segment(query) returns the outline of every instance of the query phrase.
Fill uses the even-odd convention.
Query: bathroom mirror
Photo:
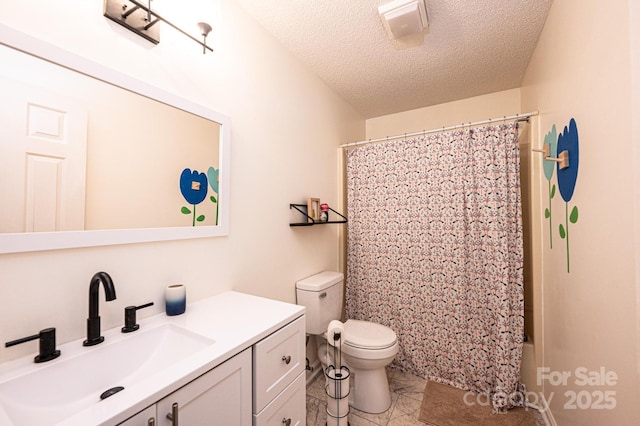
[[[0,210],[0,253],[8,253],[221,236],[228,235],[230,119],[225,116],[0,24],[0,118],[0,193],[3,201]]]

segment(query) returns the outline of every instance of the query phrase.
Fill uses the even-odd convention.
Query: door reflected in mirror
[[[0,253],[4,252],[150,241],[226,234],[228,205],[228,163],[229,125],[226,117],[77,57],[73,57],[71,65],[35,52],[28,53],[0,44],[0,90],[3,94],[0,101],[0,192],[4,204],[0,212]],[[17,44],[30,38],[0,26],[0,36],[5,31]],[[54,242],[62,237],[54,234],[66,234],[78,242],[60,246]],[[34,234],[42,235],[35,247],[23,246]],[[202,233],[192,229],[181,235],[176,228],[202,228]],[[41,48],[55,56],[58,51],[40,43]],[[110,235],[101,231],[118,230]],[[126,229],[139,232],[127,234]]]

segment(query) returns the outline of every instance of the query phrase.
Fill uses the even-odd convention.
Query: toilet
[[[386,411],[391,406],[391,397],[385,367],[392,362],[398,351],[397,336],[393,330],[383,325],[367,321],[349,319],[344,324],[344,340],[341,345],[342,363],[348,367],[351,374],[350,382],[349,405],[358,410],[369,413],[380,413]],[[343,273],[325,271],[296,282],[296,292],[297,304],[306,307],[306,331],[308,335],[315,335],[318,339],[318,356],[324,368],[334,360],[326,358],[334,352],[332,346],[327,346],[326,333],[330,322],[342,318],[344,278]]]

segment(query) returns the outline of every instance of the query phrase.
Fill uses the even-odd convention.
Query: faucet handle
[[[151,302],[138,306],[129,306],[125,307],[125,325],[121,328],[122,333],[127,333],[135,331],[139,329],[139,324],[136,323],[136,311],[139,309],[145,308],[153,305],[153,302]]]
[[[61,352],[56,349],[56,333],[55,328],[47,328],[42,330],[37,334],[7,342],[5,343],[5,347],[9,347],[34,340],[39,339],[39,355],[34,357],[34,362],[40,363],[52,360],[60,356]]]

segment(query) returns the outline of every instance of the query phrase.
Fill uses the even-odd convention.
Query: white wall
[[[564,222],[565,204],[557,193],[551,205],[555,216],[553,248],[549,245],[548,223],[543,219],[541,260],[542,267],[544,340],[544,365],[553,373],[569,372],[565,385],[542,381],[545,397],[551,400],[551,411],[557,424],[601,425],[606,424],[634,425],[640,417],[638,370],[636,263],[638,252],[633,230],[637,226],[638,204],[633,201],[638,192],[634,158],[637,154],[637,117],[632,117],[630,23],[638,24],[629,14],[629,5],[634,1],[620,0],[608,2],[573,0],[555,0],[525,76],[522,88],[522,109],[539,109],[540,134],[545,135],[554,123],[560,133],[573,117],[578,125],[580,154],[578,177],[570,208],[575,205],[579,208],[579,221],[570,227],[570,252],[571,270],[567,271],[565,241],[558,236],[558,224]],[[602,368],[617,375],[618,380],[601,386],[583,385],[575,374],[578,367],[599,375]],[[542,199],[547,200],[547,182],[541,169],[538,173]],[[532,212],[543,218],[546,202]],[[596,409],[590,404],[598,401],[603,408]],[[609,392],[609,397],[603,401],[601,392]],[[571,397],[582,395],[578,403]]]
[[[166,26],[162,28],[161,44],[154,46],[103,17],[101,1],[49,1],[11,2],[3,0],[0,4],[0,21],[4,24],[230,116],[232,121],[230,236],[222,238],[0,255],[0,341],[26,336],[46,327],[56,326],[60,343],[84,337],[88,287],[91,275],[100,270],[108,271],[114,279],[118,297],[115,302],[99,302],[103,328],[121,326],[124,306],[153,301],[157,304],[138,313],[142,317],[163,311],[163,288],[170,283],[183,282],[188,286],[188,300],[193,301],[231,288],[290,302],[295,302],[294,284],[296,280],[322,270],[338,268],[338,225],[290,228],[289,202],[304,202],[308,196],[315,196],[332,205],[338,205],[338,190],[336,146],[347,141],[364,137],[364,120],[267,34],[231,0],[210,1],[194,0],[180,2],[180,8],[196,10],[192,22],[205,19],[214,25],[210,38],[216,52],[203,56],[200,46]],[[12,348],[0,347],[0,362],[38,350],[35,342]]]

